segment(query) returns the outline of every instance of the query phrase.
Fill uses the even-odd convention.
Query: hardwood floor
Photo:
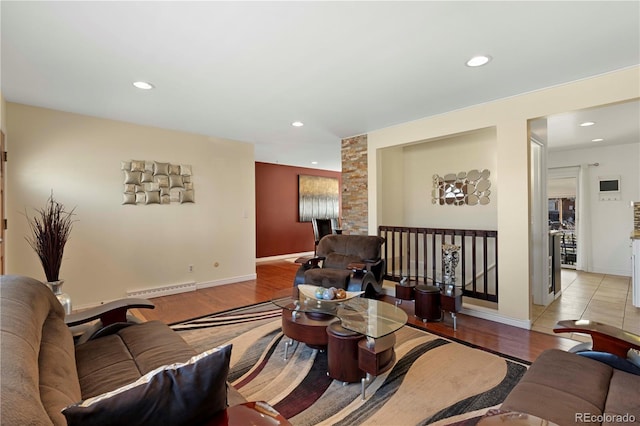
[[[299,265],[286,261],[274,261],[257,264],[257,280],[218,286],[176,295],[157,297],[152,300],[157,307],[153,310],[134,310],[135,315],[146,320],[160,320],[166,323],[172,323],[270,300],[275,291],[291,288],[295,273]],[[568,349],[576,344],[574,340],[510,326],[461,314],[458,314],[457,331],[453,331],[452,321],[448,313],[442,322],[430,322],[426,324],[414,316],[414,302],[404,300],[400,305],[408,314],[410,323],[435,334],[464,341],[470,344],[532,362],[543,351],[549,348]],[[381,300],[394,304],[396,299],[385,295]]]

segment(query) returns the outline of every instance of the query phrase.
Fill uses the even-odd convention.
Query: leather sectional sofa
[[[605,363],[576,354],[555,349],[549,349],[541,354],[535,361],[501,406],[501,410],[530,414],[562,426],[576,424],[611,425],[640,423],[640,376],[613,367]]]
[[[0,372],[1,392],[0,421],[2,425],[38,425],[99,424],[105,420],[118,424],[198,424],[227,407],[246,402],[244,398],[226,382],[231,348],[227,346],[198,354],[176,333],[163,323],[155,321],[131,325],[119,324],[111,328],[112,333],[81,343],[75,342],[61,305],[46,285],[30,277],[0,275]]]

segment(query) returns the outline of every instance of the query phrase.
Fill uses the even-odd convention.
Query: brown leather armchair
[[[301,263],[294,280],[294,286],[301,284],[310,284],[327,288],[331,287],[342,288],[348,291],[365,291],[365,297],[375,297],[382,292],[384,261],[381,257],[381,247],[385,239],[378,236],[349,235],[331,234],[322,238],[318,244],[316,256],[299,258],[296,262]]]

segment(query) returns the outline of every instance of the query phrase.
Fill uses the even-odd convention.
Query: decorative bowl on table
[[[332,296],[330,292],[328,294],[327,290],[331,290],[323,287],[305,284],[299,284],[298,288],[301,293],[308,298],[314,300],[331,303],[336,303],[343,302],[352,298],[357,297],[364,293],[364,291],[359,291],[355,292],[349,291],[344,291],[344,297],[336,297],[339,290],[333,292]]]

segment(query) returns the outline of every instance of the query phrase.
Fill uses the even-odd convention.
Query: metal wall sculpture
[[[121,162],[121,166],[124,176],[124,183],[123,204],[169,204],[173,202],[178,203],[194,203],[194,191],[192,179],[192,167],[188,165],[179,165],[154,161],[133,160]]]
[[[475,169],[468,172],[451,173],[442,177],[436,174],[433,175],[432,203],[442,205],[485,205],[490,203],[490,189],[491,183],[489,179],[490,171],[485,169],[481,172]]]
[[[309,222],[312,218],[321,219],[330,219],[339,217],[339,184],[338,179],[318,176],[299,175],[299,222]]]

